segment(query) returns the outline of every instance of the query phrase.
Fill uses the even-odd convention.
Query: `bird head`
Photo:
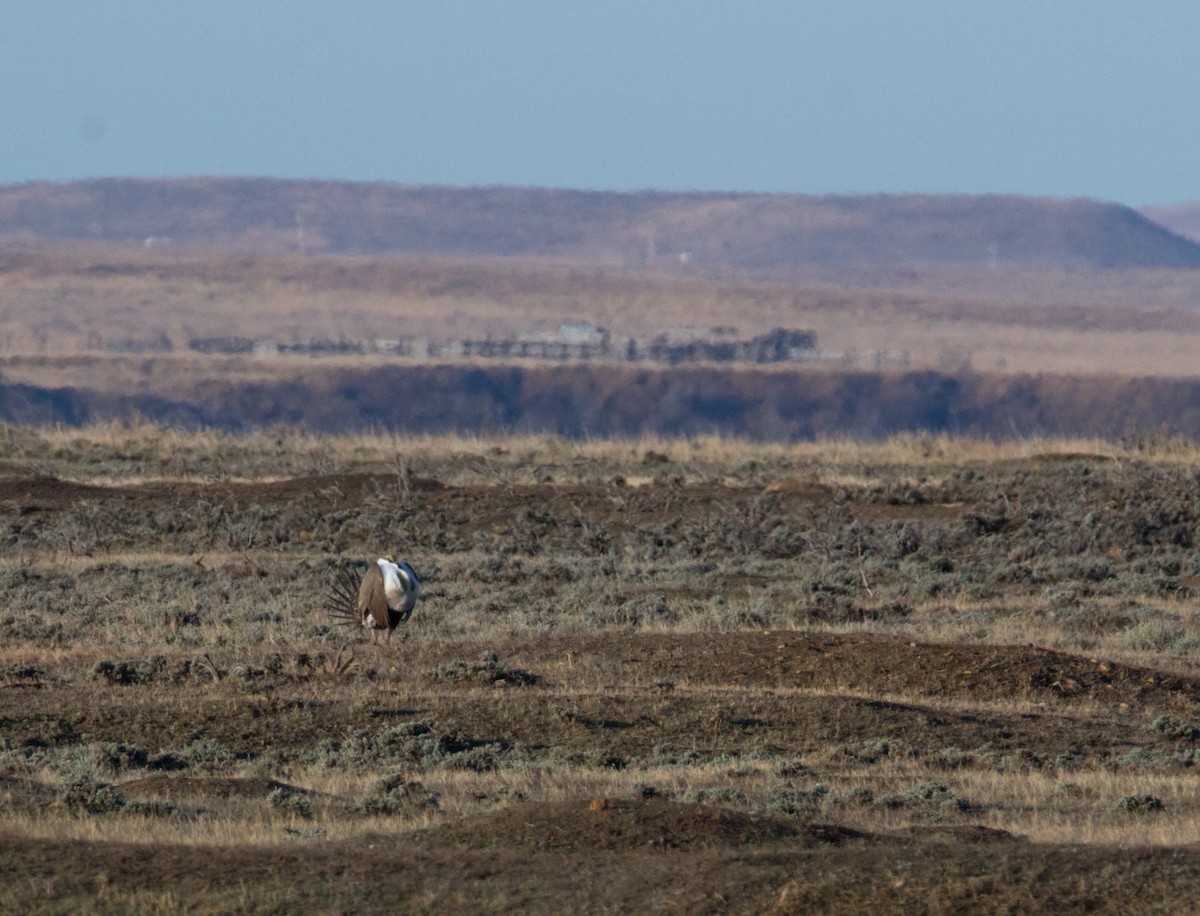
[[[385,555],[386,560],[391,563],[396,563],[396,557],[390,553]]]

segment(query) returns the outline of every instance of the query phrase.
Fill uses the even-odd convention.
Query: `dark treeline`
[[[569,437],[720,434],[762,440],[798,440],[822,437],[876,439],[907,431],[945,432],[1002,439],[1037,435],[1123,437],[1166,431],[1200,437],[1200,380],[1136,379],[897,372],[829,373],[573,365],[539,368],[438,366],[319,370],[288,380],[239,385],[212,379],[185,401],[143,396],[119,396],[80,389],[50,389],[0,384],[0,420],[11,423],[76,425],[136,417],[186,428],[212,427],[241,432],[274,425],[299,425],[315,433],[377,429],[417,433],[553,433]]]

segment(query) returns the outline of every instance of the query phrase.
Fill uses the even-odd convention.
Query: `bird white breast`
[[[383,577],[385,598],[390,609],[397,611],[407,611],[412,609],[418,597],[420,589],[419,582],[413,569],[404,562],[397,563],[381,557],[377,562]]]
[[[403,588],[400,569],[396,564],[381,557],[377,562],[383,576],[385,597],[390,608],[397,606],[404,601]]]

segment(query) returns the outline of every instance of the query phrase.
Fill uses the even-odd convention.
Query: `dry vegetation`
[[[582,264],[514,259],[468,262],[390,257],[337,257],[132,247],[98,243],[24,246],[9,242],[0,251],[0,416],[11,422],[76,424],[142,416],[173,425],[242,429],[282,422],[331,433],[371,427],[419,432],[478,430],[612,436],[726,434],[769,440],[844,435],[878,439],[902,430],[930,429],[993,437],[1051,434],[1129,436],[1163,429],[1200,436],[1194,355],[1200,343],[1200,294],[1194,270],[1094,272],[940,269],[921,272],[808,270],[783,284],[658,270],[604,271]],[[585,320],[643,340],[672,329],[732,333],[745,340],[778,327],[814,330],[821,359],[748,369],[728,363],[669,366],[611,358],[574,363],[384,356],[204,355],[188,348],[197,340],[228,337],[281,342],[435,340],[553,334],[563,323]]]
[[[857,911],[866,907],[935,911],[1187,911],[1197,892],[1200,615],[1200,449],[1185,440],[984,442],[932,436],[903,437],[872,446],[838,442],[778,446],[717,439],[568,442],[552,438],[319,437],[284,428],[242,437],[141,425],[81,429],[0,428],[3,608],[0,621],[0,905],[5,911],[443,909]],[[329,626],[320,601],[333,572],[391,550],[424,575],[424,596],[402,642],[386,651]]]
[[[1193,375],[1200,328],[1200,283],[1194,270],[1134,270],[1073,273],[1059,270],[1015,270],[835,271],[814,269],[796,272],[787,283],[765,283],[676,272],[604,271],[582,264],[524,261],[458,262],[432,259],[277,255],[88,244],[24,247],[0,247],[0,355],[5,379],[36,384],[79,380],[123,391],[143,383],[137,358],[118,358],[118,348],[174,348],[163,360],[192,368],[191,340],[222,336],[295,342],[317,339],[366,340],[408,338],[439,340],[554,332],[564,322],[588,320],[620,334],[646,338],[670,329],[733,328],[746,339],[778,327],[814,329],[823,352],[847,354],[853,367],[869,367],[873,352],[905,352],[913,369],[1165,376]],[[292,374],[311,359],[256,360],[259,372]],[[106,368],[106,377],[76,367],[84,356]],[[847,361],[834,359],[822,368],[843,370]]]

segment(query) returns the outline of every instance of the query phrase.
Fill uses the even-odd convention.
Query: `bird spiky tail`
[[[325,607],[337,626],[360,627],[362,623],[362,615],[358,608],[359,576],[352,568],[344,568],[339,571],[331,584],[327,597]]]

